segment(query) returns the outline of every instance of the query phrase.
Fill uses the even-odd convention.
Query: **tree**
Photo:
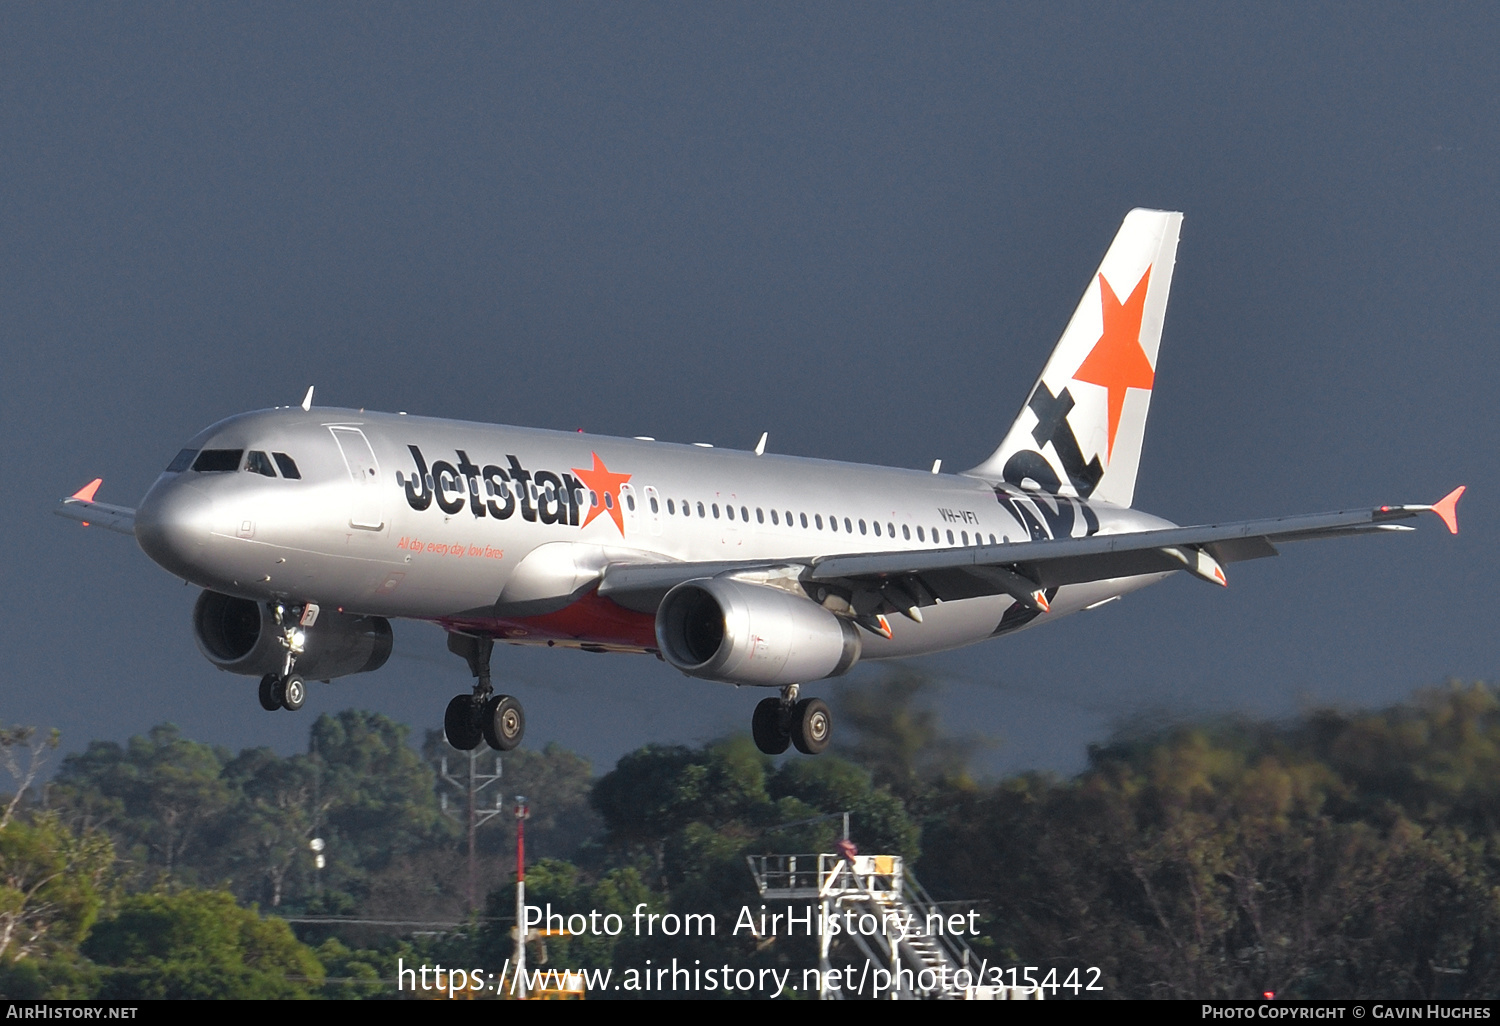
[[[239,907],[229,892],[192,890],[175,893],[157,892],[124,898],[116,915],[98,924],[84,945],[83,952],[107,970],[101,996],[110,999],[250,999],[310,997],[321,986],[325,972],[311,949],[297,941],[284,920],[262,918],[253,910]]]
[[[81,941],[93,923],[106,896],[114,855],[108,838],[97,832],[78,835],[66,828],[55,814],[39,813],[14,817],[0,829],[0,963],[13,963],[26,959],[42,959],[68,953]]]
[[[282,904],[289,882],[300,868],[303,874],[310,870],[313,856],[308,844],[336,801],[336,794],[321,786],[321,767],[309,756],[280,757],[268,749],[247,749],[225,767],[224,776],[239,798],[220,839],[228,852],[227,863],[242,874],[251,886],[241,889],[277,908]]]
[[[80,819],[103,808],[115,812],[108,825],[125,853],[170,875],[180,873],[184,879],[194,879],[205,836],[232,803],[234,795],[221,775],[229,753],[182,737],[177,727],[169,724],[154,727],[147,736],[133,736],[124,747],[110,742],[93,741],[84,752],[66,757],[49,792],[49,803]]]
[[[332,797],[327,816],[328,855],[331,867],[357,879],[386,865],[394,857],[454,837],[454,827],[439,811],[433,771],[407,743],[409,728],[379,714],[347,709],[335,715],[322,714],[311,727],[310,756],[323,766],[322,785]]]
[[[909,804],[920,804],[934,784],[969,786],[969,761],[983,741],[950,735],[942,729],[937,711],[926,702],[939,685],[932,677],[906,667],[885,672],[875,684],[845,685],[836,692],[835,698],[841,730],[851,732],[854,739],[835,741],[835,752],[868,769],[877,785],[885,786]]]

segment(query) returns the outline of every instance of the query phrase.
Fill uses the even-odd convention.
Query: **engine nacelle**
[[[847,673],[861,656],[861,638],[855,625],[802,596],[776,588],[722,578],[707,578],[681,583],[668,592],[658,609],[655,630],[663,659],[689,676],[748,685],[786,685]]]
[[[283,672],[286,650],[271,610],[263,603],[204,590],[196,604],[193,615],[194,636],[203,655],[217,667],[234,673],[255,676]],[[312,626],[296,628],[304,633],[302,651],[296,659],[295,672],[305,678],[322,680],[380,669],[392,652],[392,630],[386,618],[322,611]]]

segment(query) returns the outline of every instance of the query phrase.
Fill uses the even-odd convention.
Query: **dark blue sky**
[[[123,538],[48,516],[54,501],[102,473],[101,500],[132,505],[188,436],[224,415],[294,401],[314,382],[320,403],[748,447],[766,430],[776,451],[903,466],[970,467],[998,443],[1126,210],[1142,204],[1186,212],[1136,505],[1183,523],[1435,498],[1467,482],[1457,540],[1432,519],[1417,536],[1288,546],[1280,558],[1232,567],[1227,592],[1179,579],[1053,626],[915,664],[943,677],[946,722],[993,739],[992,768],[1078,767],[1085,746],[1122,722],[1227,710],[1280,716],[1312,703],[1379,706],[1449,677],[1493,678],[1496,407],[1500,216],[1500,11],[1486,5],[756,5],[7,5],[0,14],[0,426],[4,431],[3,722],[60,726],[69,749],[171,720],[204,741],[300,749],[315,712],[355,703],[429,726],[468,676],[434,627],[397,623],[397,654],[380,673],[315,687],[302,714],[260,712],[251,680],[218,673],[196,653],[188,620],[194,597]],[[694,741],[746,726],[756,696],[681,677],[653,660],[502,648],[495,670],[527,704],[530,744],[556,739],[605,764],[646,741]]]

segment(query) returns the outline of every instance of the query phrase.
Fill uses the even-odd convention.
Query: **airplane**
[[[129,535],[165,570],[203,589],[193,611],[193,634],[204,657],[222,670],[257,677],[262,708],[296,710],[305,703],[307,682],[377,670],[393,650],[392,618],[438,623],[475,680],[445,708],[444,731],[455,748],[512,750],[525,734],[522,704],[493,688],[491,657],[495,642],[651,654],[690,677],[780,690],[753,707],[752,734],[761,752],[822,752],[833,734],[829,707],[800,688],[847,672],[861,661],[917,656],[969,645],[1097,607],[1178,572],[1226,587],[1225,565],[1277,554],[1281,542],[1413,530],[1402,522],[1433,511],[1455,535],[1461,486],[1436,502],[1183,527],[1131,507],[1183,215],[1137,208],[1127,215],[1013,424],[989,459],[961,473],[880,467],[768,454],[765,437],[750,451],[313,406],[311,387],[300,405],[229,416],[190,439],[134,509],[97,502],[98,478],[60,503],[57,514]]]

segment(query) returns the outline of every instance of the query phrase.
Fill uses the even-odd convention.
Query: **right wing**
[[[1035,609],[1047,609],[1046,591],[1063,585],[1182,570],[1219,585],[1228,584],[1221,564],[1275,555],[1277,543],[1350,535],[1409,531],[1415,528],[1396,522],[1413,518],[1424,512],[1436,512],[1453,533],[1457,533],[1456,506],[1462,486],[1433,505],[1405,505],[1116,534],[927,550],[907,550],[775,560],[684,563],[612,564],[604,569],[598,593],[635,610],[653,611],[667,591],[683,581],[725,574],[794,576],[805,586],[819,584],[847,592],[856,617],[898,611],[919,619],[922,605],[1004,593]]]

